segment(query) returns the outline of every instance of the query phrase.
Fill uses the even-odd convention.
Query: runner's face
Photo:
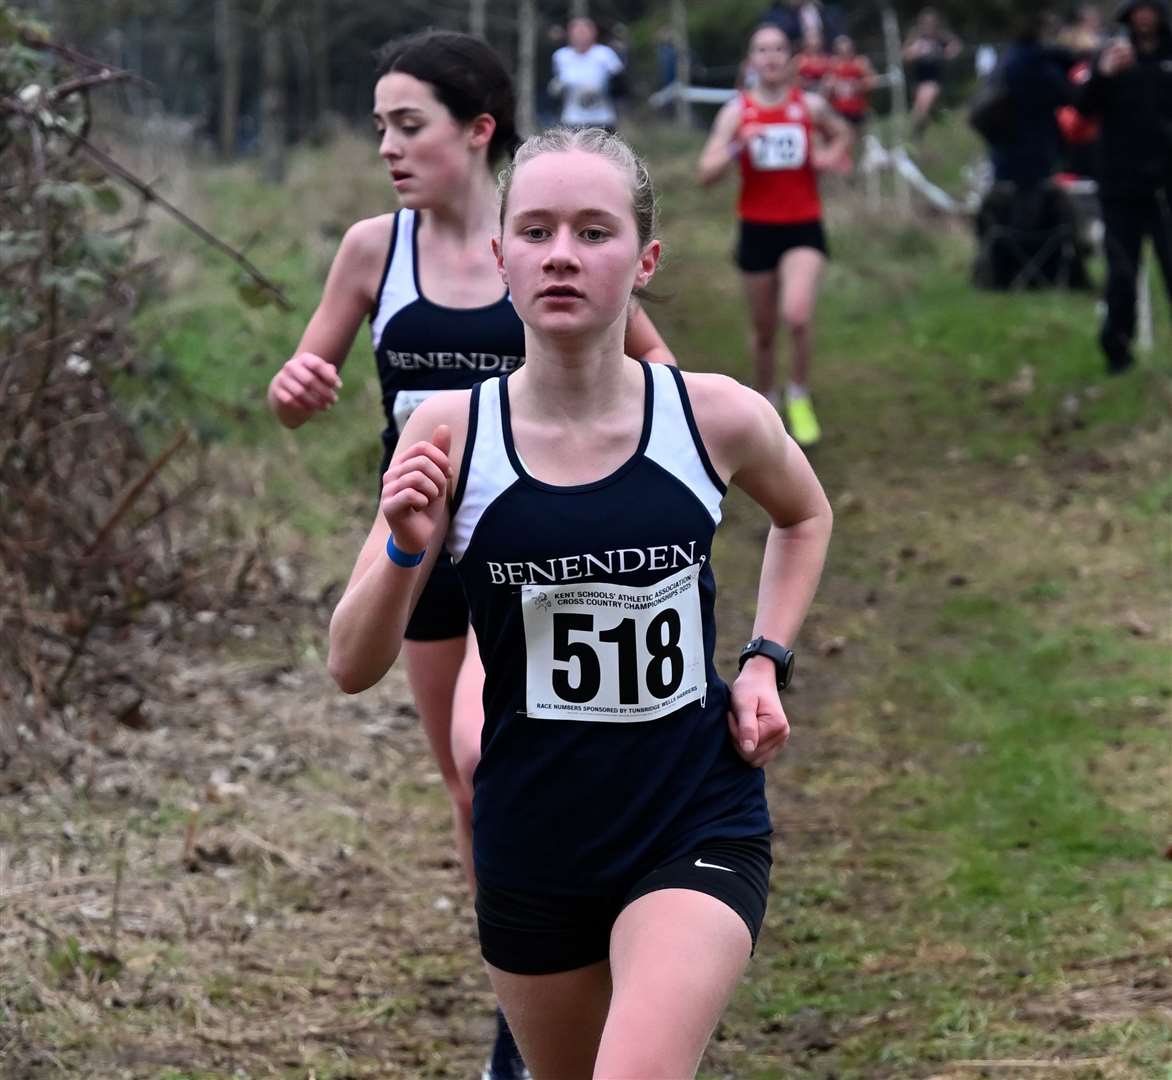
[[[790,56],[788,40],[780,29],[767,27],[757,31],[751,39],[748,56],[750,65],[764,85],[775,85],[783,81],[787,75]]]
[[[386,164],[393,184],[403,206],[414,209],[421,209],[441,204],[450,196],[458,194],[467,184],[478,161],[472,146],[479,141],[473,132],[473,125],[460,124],[436,97],[431,85],[402,72],[392,72],[379,80],[375,87],[373,120],[380,137],[379,154]]]
[[[633,287],[647,284],[660,255],[658,240],[641,247],[634,215],[630,179],[606,157],[580,150],[546,153],[522,164],[513,176],[501,239],[493,242],[500,268],[521,319],[530,327],[557,337],[603,332],[625,316]]]
[[[568,39],[572,48],[583,53],[589,50],[597,42],[597,30],[592,20],[579,18],[572,20],[569,26]]]

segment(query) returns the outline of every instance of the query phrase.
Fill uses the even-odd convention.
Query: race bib
[[[433,389],[429,390],[404,390],[396,393],[393,408],[393,418],[398,431],[401,432],[412,413],[429,397],[441,391]]]
[[[551,586],[523,585],[522,606],[526,645],[526,713],[535,718],[611,722],[639,722],[653,720],[705,695],[706,679],[698,580],[701,565],[693,565],[649,587],[591,583]]]
[[[807,131],[804,125],[797,123],[766,124],[751,138],[748,148],[751,162],[754,168],[764,171],[790,170],[801,168],[806,162],[808,147]]]

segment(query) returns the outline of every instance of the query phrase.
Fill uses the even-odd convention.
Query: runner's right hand
[[[337,390],[341,388],[342,381],[335,366],[314,353],[302,352],[289,359],[272,379],[272,398],[280,405],[310,413],[325,411],[338,401]]]
[[[448,454],[451,446],[451,430],[445,425],[439,425],[433,432],[431,440],[418,442],[396,456],[384,474],[380,508],[395,540],[396,546],[405,552],[416,553],[428,547],[435,532],[437,521],[444,508],[451,472]]]

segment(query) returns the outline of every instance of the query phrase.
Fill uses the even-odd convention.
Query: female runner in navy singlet
[[[267,400],[281,423],[294,428],[336,403],[342,382],[338,373],[361,323],[369,318],[387,423],[380,477],[386,468],[404,422],[418,403],[439,390],[463,388],[519,366],[525,353],[523,329],[497,273],[490,243],[496,230],[498,200],[493,166],[516,147],[514,90],[500,58],[484,41],[469,35],[441,31],[420,33],[389,44],[379,53],[372,119],[380,137],[379,154],[388,169],[401,210],[357,222],[347,231],[331,268],[322,297],[294,354],[272,379]],[[405,662],[417,708],[451,800],[457,847],[471,883],[471,776],[480,756],[482,670],[468,627],[467,603],[449,561],[444,558],[433,571],[406,632]],[[644,312],[633,307],[625,346],[632,355],[671,363],[671,355]],[[499,1064],[490,1074],[509,1075]]]
[[[692,374],[627,358],[622,344],[633,290],[647,285],[659,260],[651,179],[623,141],[598,130],[557,130],[526,141],[503,180],[497,263],[525,325],[526,365],[511,374],[423,402],[408,421],[384,481],[381,508],[330,623],[329,669],[342,689],[355,693],[376,683],[396,660],[422,581],[446,547],[467,594],[485,672],[483,754],[475,776],[473,839],[480,943],[494,987],[535,1078],[690,1077],[750,955],[765,912],[771,833],[761,769],[789,736],[778,690],[787,642],[793,641],[816,589],[830,535],[831,509],[805,457],[765,398],[725,376]],[[754,634],[731,692],[715,670],[711,545],[728,483],[743,488],[770,515]]]

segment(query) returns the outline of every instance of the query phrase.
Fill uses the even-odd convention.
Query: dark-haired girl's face
[[[401,72],[392,72],[380,78],[375,87],[373,121],[380,138],[379,154],[386,164],[393,184],[403,206],[417,210],[441,204],[451,197],[457,197],[466,186],[474,170],[484,168],[484,153],[493,129],[475,121],[467,125],[459,122],[436,97],[431,85]]]
[[[773,85],[784,80],[788,72],[788,67],[791,56],[788,39],[781,29],[771,26],[765,26],[758,29],[750,40],[748,55],[750,65],[764,84]]]

